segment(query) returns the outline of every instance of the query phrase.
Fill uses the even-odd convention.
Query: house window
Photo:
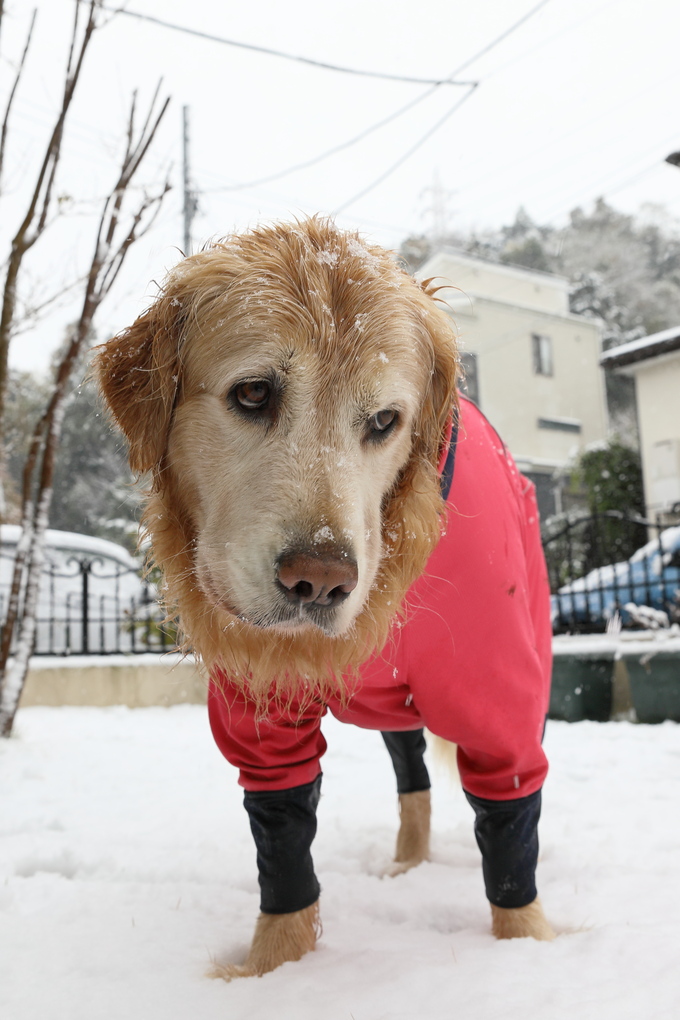
[[[463,371],[463,378],[460,386],[461,392],[479,406],[480,402],[479,397],[479,379],[477,355],[469,352],[463,352],[461,355],[461,360]]]
[[[538,375],[549,376],[553,376],[553,363],[552,340],[549,336],[538,334],[531,334],[532,345],[533,367],[534,373]]]
[[[528,471],[524,470],[523,475],[535,484],[536,490],[536,496],[540,518],[543,522],[559,511],[560,497],[559,483],[550,473]]]
[[[582,432],[582,425],[580,421],[576,419],[567,418],[545,417],[539,417],[537,420],[537,425],[539,429],[543,429],[560,431],[578,433]]]

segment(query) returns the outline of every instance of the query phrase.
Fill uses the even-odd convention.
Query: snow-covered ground
[[[491,936],[470,810],[457,786],[435,769],[433,861],[398,879],[384,878],[397,826],[394,785],[380,736],[329,721],[325,728],[329,742],[315,858],[322,885],[323,936],[316,952],[263,978],[225,984],[204,977],[211,959],[238,960],[245,952],[259,904],[254,852],[234,773],[213,747],[203,707],[180,706],[169,709],[24,709],[19,714],[14,738],[0,746],[0,1014],[6,1020],[358,1020],[676,1020],[680,1013],[680,725],[648,726],[550,723],[545,741],[553,765],[545,792],[539,884],[546,911],[561,935],[552,945],[526,940],[498,943]]]

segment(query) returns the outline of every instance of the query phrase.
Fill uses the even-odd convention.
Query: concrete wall
[[[33,658],[19,707],[42,706],[96,706],[125,705],[129,707],[167,706],[184,703],[200,704],[206,701],[206,681],[198,671],[192,660],[181,660],[177,657],[125,656],[50,659]]]
[[[631,365],[627,370],[635,375],[637,396],[645,496],[648,514],[653,516],[658,512],[669,509],[673,503],[680,501],[680,351]]]

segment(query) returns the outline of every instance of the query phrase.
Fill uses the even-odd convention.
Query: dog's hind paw
[[[431,806],[429,789],[399,795],[400,827],[398,832],[394,862],[387,873],[391,876],[399,875],[429,859],[430,824]]]
[[[492,930],[495,937],[499,939],[530,937],[540,941],[552,941],[557,936],[545,916],[540,902],[537,897],[532,903],[520,908],[501,908],[491,903],[492,921]]]
[[[428,858],[418,857],[409,860],[395,861],[388,867],[385,873],[386,877],[396,877],[404,873],[419,865]]]

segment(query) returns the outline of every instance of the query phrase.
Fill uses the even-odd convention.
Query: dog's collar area
[[[447,500],[452,486],[455,463],[455,456],[458,434],[458,423],[452,415],[447,423],[438,466],[442,499]]]

